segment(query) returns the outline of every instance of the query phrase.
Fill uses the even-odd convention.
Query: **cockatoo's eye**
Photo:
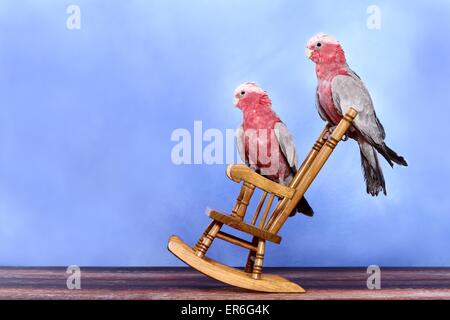
[[[320,42],[319,41],[316,45],[317,49],[318,48],[322,47],[322,43]]]
[[[245,96],[246,92],[245,91],[241,91],[240,93],[241,97]]]

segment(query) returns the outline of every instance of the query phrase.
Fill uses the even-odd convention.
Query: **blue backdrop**
[[[166,250],[167,236],[176,233],[192,244],[209,221],[204,214],[206,206],[228,211],[239,187],[224,177],[225,165],[174,165],[171,160],[171,133],[178,128],[193,130],[194,120],[203,120],[203,128],[232,129],[240,124],[241,114],[232,104],[232,91],[243,81],[256,81],[270,93],[276,111],[295,135],[300,156],[304,157],[323,125],[314,108],[315,75],[313,64],[304,57],[305,42],[316,32],[329,32],[343,43],[351,67],[357,71],[371,91],[378,114],[386,129],[388,145],[407,158],[410,167],[392,169],[383,161],[389,197],[372,198],[365,193],[357,146],[351,142],[341,144],[308,193],[309,201],[316,211],[315,218],[295,217],[280,232],[285,239],[279,247],[269,245],[266,265],[295,266],[365,266],[372,264],[395,266],[450,266],[450,202],[448,182],[450,178],[450,153],[448,145],[450,46],[450,5],[448,1],[375,1],[381,11],[381,30],[368,29],[367,25],[369,1],[232,1],[228,0],[154,1],[95,0],[53,1],[0,1],[0,265],[182,265]],[[243,264],[244,251],[219,243],[211,252],[212,256],[233,265]],[[81,7],[81,30],[68,30],[66,9],[71,3]]]

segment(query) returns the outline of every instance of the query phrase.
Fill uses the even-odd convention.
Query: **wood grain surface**
[[[367,275],[365,268],[265,268],[267,272],[285,277],[300,284],[307,290],[307,294],[275,294],[257,293],[231,287],[211,279],[193,270],[186,268],[81,268],[81,290],[68,290],[66,286],[66,268],[0,268],[0,299],[191,299],[230,299],[237,300],[306,299],[450,299],[450,268],[381,268],[381,290],[368,290],[366,286]]]

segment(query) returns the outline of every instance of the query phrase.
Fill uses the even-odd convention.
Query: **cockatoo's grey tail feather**
[[[307,216],[309,217],[313,217],[314,216],[314,212],[312,208],[309,204],[305,197],[302,197],[302,198],[298,204],[295,211],[292,212],[290,216],[295,216],[295,215],[297,212],[302,213]]]
[[[395,151],[390,148],[384,143],[381,145],[382,146],[378,145],[375,146],[378,152],[387,160],[389,164],[393,167],[393,163],[395,163],[402,166],[408,166],[408,164],[404,157],[398,155]]]
[[[387,192],[385,182],[382,170],[380,166],[376,150],[368,143],[362,139],[358,140],[361,156],[361,165],[363,170],[364,176],[366,183],[367,192],[373,196],[377,196],[381,191],[387,196]]]

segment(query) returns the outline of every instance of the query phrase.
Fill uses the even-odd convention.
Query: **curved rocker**
[[[227,168],[227,176],[236,183],[242,183],[241,189],[230,215],[211,210],[207,214],[212,220],[193,248],[189,246],[176,236],[169,238],[168,248],[174,255],[193,268],[210,277],[227,284],[245,289],[264,292],[293,293],[302,293],[306,291],[298,285],[279,276],[262,274],[263,263],[265,252],[266,240],[277,244],[281,242],[281,238],[278,233],[310,186],[338,144],[351,126],[358,113],[354,108],[350,108],[339,124],[329,136],[330,127],[326,126],[291,182],[289,186],[283,186],[261,176],[244,165],[232,165]],[[249,250],[245,272],[219,263],[207,257],[206,254],[213,242],[217,238]],[[244,221],[251,199],[254,194],[255,189],[260,189],[263,193],[257,205],[251,221]],[[230,234],[220,231],[224,225],[252,236],[252,240],[248,241]],[[272,205],[278,198],[278,202],[272,211]]]
[[[280,276],[264,274],[259,280],[255,280],[248,273],[225,265],[206,257],[201,258],[196,255],[194,250],[184,242],[178,236],[173,236],[169,238],[168,249],[181,260],[193,268],[209,277],[224,283],[237,287],[249,290],[272,293],[304,293],[305,291],[302,287]]]

